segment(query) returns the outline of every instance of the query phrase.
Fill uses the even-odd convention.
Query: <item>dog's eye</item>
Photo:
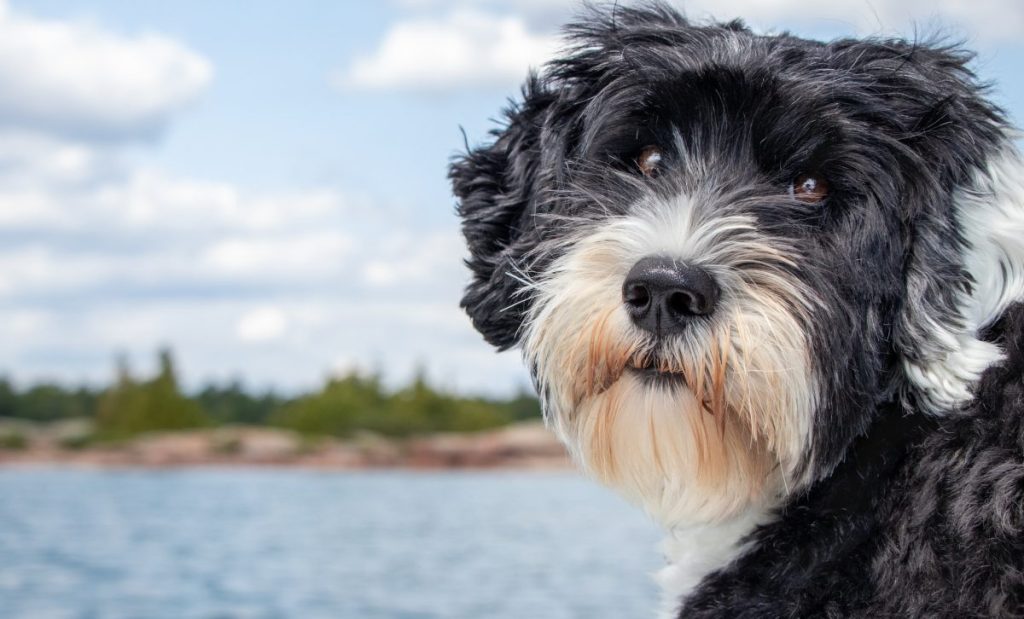
[[[822,176],[815,174],[800,174],[793,182],[789,188],[790,195],[799,201],[810,203],[815,203],[823,201],[829,194],[829,187],[828,183]]]
[[[636,159],[637,166],[641,173],[652,178],[656,177],[660,171],[663,158],[661,149],[656,146],[648,146],[641,150]]]

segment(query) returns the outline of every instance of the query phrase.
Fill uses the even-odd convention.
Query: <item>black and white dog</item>
[[[569,49],[528,82],[493,141],[458,158],[450,172],[470,253],[472,280],[462,302],[477,328],[495,347],[521,347],[550,422],[585,471],[634,500],[666,527],[665,617],[933,617],[1024,616],[1024,167],[1011,126],[967,67],[970,56],[957,48],[897,40],[810,41],[786,35],[757,36],[740,23],[694,25],[663,4],[596,10],[567,28]]]

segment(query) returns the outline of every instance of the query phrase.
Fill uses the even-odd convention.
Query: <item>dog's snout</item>
[[[713,313],[720,293],[718,285],[707,270],[662,256],[651,256],[642,259],[635,264],[626,276],[623,286],[623,300],[632,321],[640,328],[660,336],[680,333],[695,316],[706,316]]]

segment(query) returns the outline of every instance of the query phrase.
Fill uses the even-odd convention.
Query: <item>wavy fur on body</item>
[[[474,275],[462,303],[483,337],[499,348],[521,348],[551,424],[584,470],[637,503],[666,527],[665,617],[920,616],[1024,616],[1024,168],[1011,127],[967,68],[971,56],[955,48],[896,40],[809,41],[786,35],[758,36],[739,23],[696,25],[660,3],[636,8],[596,9],[566,29],[569,47],[538,76],[531,76],[492,142],[465,153],[450,168]],[[652,255],[701,268],[721,290],[713,312],[693,319],[682,334],[652,334],[633,323],[623,304],[623,282],[633,265]],[[800,200],[792,186],[807,173],[828,181],[827,198]],[[657,174],[647,174],[637,162],[653,146],[659,154]]]

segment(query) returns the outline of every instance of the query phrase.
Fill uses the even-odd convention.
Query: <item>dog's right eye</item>
[[[647,146],[641,150],[636,159],[636,164],[640,172],[647,177],[653,178],[657,176],[660,170],[663,159],[662,150],[656,146]]]

